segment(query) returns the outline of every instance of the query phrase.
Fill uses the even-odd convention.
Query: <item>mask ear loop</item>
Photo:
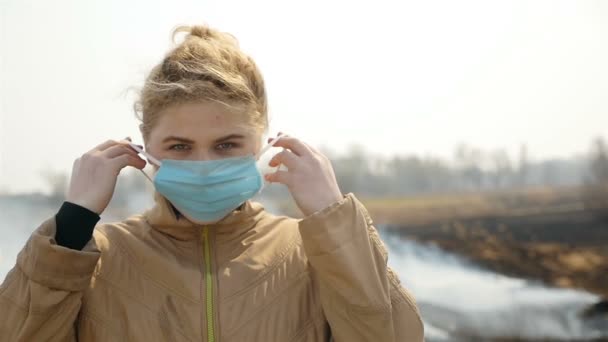
[[[272,140],[263,148],[256,154],[255,155],[255,160],[259,160],[260,157],[276,144],[281,138],[285,136],[284,134],[279,134],[277,137]],[[269,183],[268,181],[264,180],[262,188],[257,192],[260,193]],[[277,168],[277,171],[281,166],[280,164]]]
[[[283,137],[284,137],[284,134],[279,134],[277,137],[270,141],[270,143],[269,143],[256,154],[255,155],[255,159],[258,160],[259,160],[260,157],[271,148]]]
[[[129,142],[129,145],[134,149],[140,154],[144,155],[150,162],[160,167],[162,164],[159,160],[152,156],[148,153],[143,150],[138,146],[133,143]],[[153,184],[155,183],[154,182],[144,171],[140,169],[140,172]]]

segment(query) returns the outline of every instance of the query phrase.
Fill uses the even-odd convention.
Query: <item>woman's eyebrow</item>
[[[214,143],[219,143],[227,140],[234,139],[241,139],[245,138],[245,136],[240,134],[232,134],[216,139]]]
[[[187,138],[176,136],[170,136],[165,138],[164,138],[162,142],[165,143],[171,141],[175,141],[183,143],[193,144],[196,142],[192,140]]]

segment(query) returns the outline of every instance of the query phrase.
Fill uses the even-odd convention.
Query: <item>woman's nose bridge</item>
[[[198,149],[194,156],[196,160],[202,161],[211,159],[210,158],[210,152],[205,149]]]
[[[193,156],[196,160],[201,161],[205,161],[214,159],[214,155],[212,150],[210,149],[205,148],[201,148],[196,150],[196,152]]]

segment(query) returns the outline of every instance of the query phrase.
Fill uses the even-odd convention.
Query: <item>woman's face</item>
[[[257,152],[261,147],[261,132],[247,125],[245,119],[240,115],[228,112],[222,105],[211,102],[203,102],[199,103],[189,103],[171,106],[161,112],[159,120],[152,129],[146,142],[146,148],[149,153],[158,159],[191,160],[211,160],[249,155]]]

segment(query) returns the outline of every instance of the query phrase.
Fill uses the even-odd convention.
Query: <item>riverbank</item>
[[[433,245],[465,257],[483,268],[507,275],[541,282],[550,286],[585,290],[608,299],[608,230],[607,211],[602,209],[586,210],[582,202],[580,192],[574,188],[564,189],[535,189],[485,194],[468,194],[414,197],[405,199],[364,199],[366,206],[376,222],[406,238]]]

